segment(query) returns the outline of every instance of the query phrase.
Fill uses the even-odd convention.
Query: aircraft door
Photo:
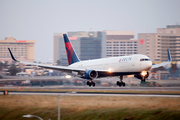
[[[129,72],[134,72],[138,70],[139,68],[138,61],[137,57],[133,57],[131,61],[131,67],[129,68]]]
[[[136,57],[133,57],[132,61],[131,62],[132,67],[136,66],[135,65]]]
[[[129,72],[133,72],[135,69],[135,63],[136,59],[137,58],[133,57],[132,58],[129,62],[129,63],[128,67],[129,65],[128,70]]]

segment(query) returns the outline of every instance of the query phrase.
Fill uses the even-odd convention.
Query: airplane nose
[[[150,69],[152,66],[152,62],[150,60],[149,65]]]
[[[152,66],[152,62],[150,60],[147,64],[147,67],[149,70]]]
[[[152,65],[152,62],[150,61],[146,62],[144,62],[144,66],[143,70],[147,70],[151,69]]]

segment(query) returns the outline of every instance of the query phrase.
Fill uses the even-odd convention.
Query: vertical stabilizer
[[[67,35],[68,34],[63,34],[65,45],[67,56],[69,66],[70,65],[76,62],[79,62],[80,61],[71,43]]]

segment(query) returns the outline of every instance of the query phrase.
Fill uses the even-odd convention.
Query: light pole
[[[67,92],[63,94],[62,95],[58,94],[58,120],[60,120],[60,98],[70,93],[77,93],[73,91],[74,92]]]
[[[64,95],[68,93],[64,93],[63,95],[58,94],[58,120],[60,120],[60,98],[64,96]]]
[[[44,120],[38,116],[32,115],[26,114],[28,115],[24,115],[21,117],[27,117],[28,118],[35,117],[41,120]]]

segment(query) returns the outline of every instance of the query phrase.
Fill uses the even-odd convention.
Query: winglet
[[[12,59],[17,62],[21,62],[17,60],[16,60],[11,51],[9,47],[8,49],[9,51]]]
[[[169,49],[167,49],[168,55],[168,62],[171,62],[172,61],[171,56]]]

